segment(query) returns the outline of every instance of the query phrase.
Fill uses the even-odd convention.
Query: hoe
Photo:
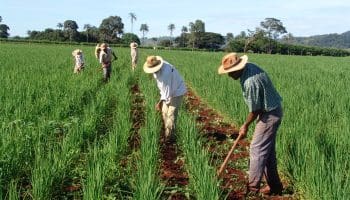
[[[217,173],[217,175],[219,178],[226,167],[227,164],[230,157],[238,143],[239,139],[240,140],[242,135],[240,134],[239,134],[230,150],[221,166]]]

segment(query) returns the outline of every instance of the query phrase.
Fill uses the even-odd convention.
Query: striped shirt
[[[281,106],[282,98],[274,87],[270,79],[265,71],[264,71],[256,65],[251,63],[247,63],[245,68],[240,78],[240,81],[243,93],[244,100],[247,105],[250,112],[261,110],[264,112],[268,112],[273,110]]]
[[[183,79],[178,72],[172,65],[165,61],[164,61],[163,65],[160,70],[154,73],[153,74],[153,75],[157,82],[157,87],[159,88],[161,97],[160,96],[160,100],[164,100],[166,104],[169,104],[172,97],[175,97],[180,96],[185,94],[187,90],[184,82]]]

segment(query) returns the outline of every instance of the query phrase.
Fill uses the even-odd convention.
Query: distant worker
[[[176,70],[174,66],[165,61],[159,56],[148,56],[143,66],[143,70],[147,73],[153,73],[153,76],[157,82],[157,86],[160,91],[160,99],[155,107],[157,111],[161,111],[164,123],[165,129],[165,141],[171,142],[176,138],[174,133],[177,115],[183,98],[187,90],[184,82],[178,71]]]
[[[270,195],[275,194],[281,195],[283,187],[277,169],[277,161],[275,149],[276,137],[277,131],[281,123],[283,113],[281,103],[282,99],[272,83],[266,72],[253,63],[248,63],[248,56],[244,55],[239,58],[236,53],[231,53],[224,56],[222,60],[222,64],[218,70],[218,74],[229,74],[227,75],[235,80],[240,79],[240,82],[243,93],[244,100],[248,107],[249,111],[244,124],[240,127],[239,134],[245,137],[248,131],[249,125],[257,119],[256,125],[250,147],[249,181],[247,186],[248,188],[248,193],[259,193],[259,192]],[[268,185],[260,190],[260,186],[263,175],[264,174]]]
[[[112,69],[112,62],[117,59],[117,57],[113,51],[109,46],[108,48],[108,44],[104,43],[102,43],[100,47],[101,49],[99,57],[99,60],[102,65],[103,73],[103,78],[104,82],[108,82],[108,81],[110,78],[111,73]],[[112,61],[112,57],[113,55],[113,59]]]
[[[100,44],[98,43],[95,48],[95,52],[94,53],[96,58],[99,60],[100,53],[101,51]]]
[[[131,62],[132,70],[134,71],[137,65],[138,57],[138,48],[137,50],[138,44],[134,41],[133,40],[130,44],[131,54]]]
[[[74,69],[74,73],[80,73],[84,68],[84,58],[82,50],[78,49],[75,49],[72,53],[72,54],[74,58],[74,62],[75,64]]]

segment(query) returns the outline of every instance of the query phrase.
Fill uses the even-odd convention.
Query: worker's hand
[[[156,105],[155,107],[156,111],[161,111],[162,103],[164,101],[159,101]]]
[[[241,138],[245,138],[247,134],[249,127],[248,125],[244,124],[240,127],[239,134],[240,136],[241,134]]]

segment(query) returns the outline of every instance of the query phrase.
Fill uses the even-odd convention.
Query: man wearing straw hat
[[[174,133],[176,120],[179,108],[181,104],[184,95],[187,91],[185,84],[182,78],[174,66],[164,60],[159,56],[148,56],[143,66],[144,73],[153,73],[153,76],[157,82],[157,86],[160,91],[160,99],[156,106],[156,110],[160,111],[161,109],[165,128],[165,137],[166,141],[174,141],[175,137]]]
[[[253,121],[257,120],[256,125],[250,147],[249,179],[248,186],[248,192],[270,194],[281,194],[283,187],[278,174],[277,167],[277,162],[275,149],[276,135],[283,115],[281,103],[282,99],[272,83],[266,72],[253,63],[248,63],[248,56],[244,55],[240,57],[235,53],[231,53],[224,56],[222,60],[222,63],[218,70],[218,74],[228,74],[228,76],[236,80],[240,79],[240,82],[245,102],[248,106],[249,112],[244,123],[240,128],[239,133],[243,138],[247,134],[249,126]],[[261,179],[264,174],[268,186],[260,189]]]
[[[130,42],[131,56],[132,70],[134,71],[137,65],[138,57],[138,48],[137,50],[138,44],[135,42],[133,40],[131,44]]]
[[[101,49],[99,58],[101,65],[102,63],[103,73],[103,77],[105,82],[107,82],[109,79],[111,74],[112,68],[111,62],[117,59],[117,57],[113,51],[106,43],[102,43],[100,47],[100,49]],[[113,56],[113,60],[112,59],[112,55]]]
[[[82,50],[78,49],[76,49],[72,52],[72,56],[74,57],[75,64],[74,69],[74,73],[80,73],[84,68],[84,58]]]

